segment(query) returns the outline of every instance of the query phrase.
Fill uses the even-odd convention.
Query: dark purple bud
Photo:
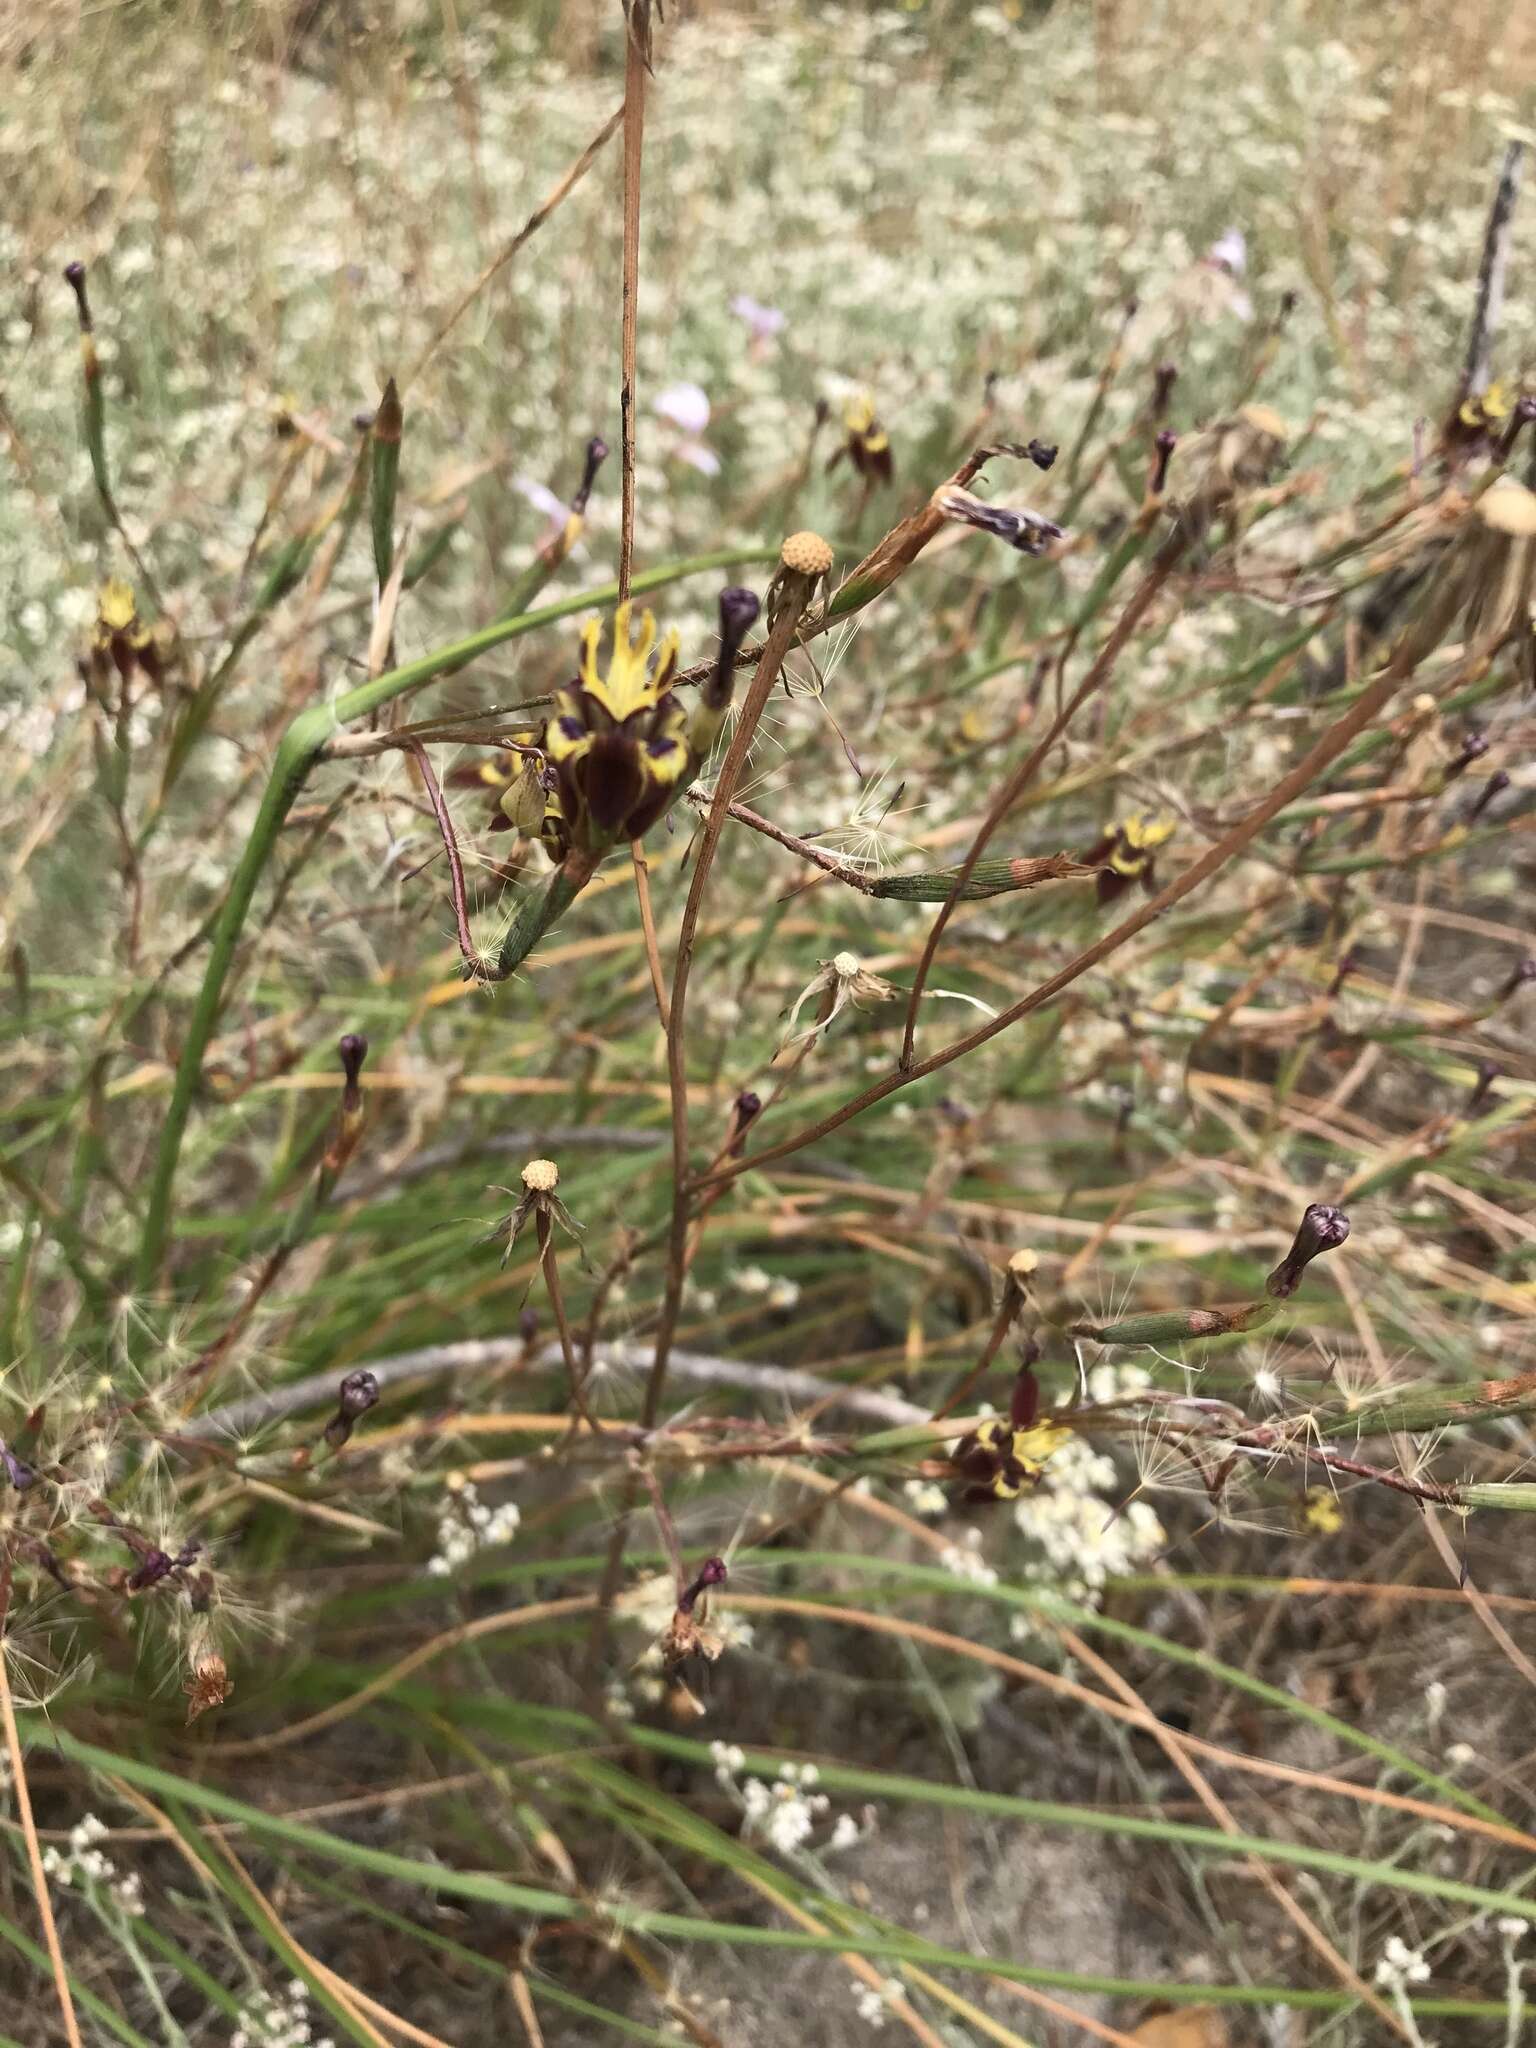
[[[818,430],[825,425],[830,416],[830,404],[826,398],[821,397],[816,400],[814,411],[814,425]]]
[[[759,615],[760,603],[755,593],[743,587],[731,586],[721,591],[718,602],[719,608],[720,644],[713,673],[703,687],[702,696],[706,707],[713,712],[722,711],[731,700],[734,690],[736,661],[747,634]]]
[[[1328,987],[1327,996],[1330,1000],[1338,996],[1348,978],[1358,971],[1360,964],[1359,954],[1353,949],[1349,949],[1341,958]]]
[[[594,435],[586,445],[582,478],[577,491],[571,502],[572,510],[578,514],[584,513],[600,467],[610,452],[608,444],[599,436]]]
[[[1286,1299],[1297,1290],[1306,1266],[1316,1257],[1337,1248],[1345,1242],[1350,1232],[1349,1220],[1341,1210],[1329,1204],[1313,1203],[1305,1210],[1291,1247],[1286,1257],[1266,1281],[1266,1292],[1272,1298]]]
[[[747,1134],[763,1107],[761,1097],[749,1088],[738,1095],[732,1107],[732,1120],[728,1156],[739,1157]]]
[[[1294,313],[1299,303],[1299,293],[1294,289],[1287,289],[1280,298],[1277,315],[1277,325],[1283,325]]]
[[[1127,323],[1134,319],[1140,308],[1139,298],[1133,294],[1126,299],[1123,310],[1124,318]]]
[[[1492,803],[1510,787],[1510,777],[1506,771],[1499,770],[1489,777],[1467,815],[1468,824],[1475,822],[1489,808]]]
[[[88,300],[85,264],[78,260],[73,260],[64,267],[63,276],[73,292],[77,302],[81,331],[89,334],[93,324]]]
[[[1485,756],[1489,750],[1490,742],[1485,732],[1474,729],[1464,736],[1459,754],[1449,765],[1446,772],[1448,777],[1454,777],[1462,773],[1475,761]]]
[[[360,1104],[359,1077],[369,1048],[367,1038],[358,1033],[347,1033],[338,1041],[338,1052],[344,1076],[344,1109],[355,1110]]]
[[[1475,1083],[1469,1095],[1464,1114],[1471,1117],[1480,1111],[1490,1096],[1493,1084],[1502,1075],[1502,1069],[1496,1061],[1485,1059],[1479,1063]]]
[[[1167,360],[1155,368],[1151,408],[1153,420],[1161,420],[1166,416],[1173,388],[1179,376],[1178,365]]]
[[[677,1604],[679,1611],[687,1614],[691,1613],[698,1599],[712,1588],[724,1583],[728,1576],[728,1569],[723,1559],[715,1556],[705,1560],[692,1584],[687,1587],[680,1596]]]
[[[518,1321],[518,1331],[521,1342],[526,1346],[532,1345],[538,1336],[540,1325],[538,1311],[528,1302],[520,1311]]]
[[[338,1390],[338,1410],[325,1427],[324,1440],[333,1449],[339,1449],[350,1440],[356,1421],[377,1403],[380,1393],[377,1377],[366,1368],[358,1368],[344,1376]]]
[[[1026,1357],[1016,1377],[1010,1399],[1010,1420],[1014,1430],[1026,1430],[1033,1425],[1039,1412],[1040,1390],[1031,1359]],[[1039,1346],[1032,1345],[1027,1347],[1038,1358]]]
[[[142,1557],[138,1566],[128,1577],[126,1584],[128,1592],[139,1592],[156,1584],[170,1573],[174,1567],[174,1561],[165,1551],[152,1546]]]
[[[1049,471],[1055,463],[1059,451],[1057,444],[1047,444],[1037,439],[1031,439],[1026,445],[1025,452],[1031,462],[1042,471]]]
[[[376,416],[374,411],[370,409],[364,409],[355,413],[352,417],[352,423],[355,430],[364,435],[370,434],[373,428]]]
[[[346,1374],[340,1383],[338,1412],[354,1422],[378,1403],[380,1396],[379,1382],[374,1372],[360,1367]]]
[[[1148,487],[1149,495],[1156,497],[1161,495],[1165,488],[1170,460],[1177,443],[1177,436],[1169,429],[1165,428],[1160,430],[1155,438],[1155,456]]]
[[[185,1570],[195,1561],[202,1551],[202,1544],[196,1540],[183,1545],[172,1561],[173,1567],[178,1570]]]
[[[36,1475],[32,1468],[14,1454],[4,1443],[0,1440],[0,1462],[11,1485],[19,1492],[25,1491],[34,1483]]]
[[[1499,991],[1497,1001],[1504,1002],[1514,995],[1518,989],[1536,980],[1536,958],[1527,956],[1517,964]]]

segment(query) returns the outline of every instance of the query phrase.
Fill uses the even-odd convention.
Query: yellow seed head
[[[784,569],[814,578],[829,574],[834,560],[832,547],[820,536],[810,530],[803,530],[787,537],[781,546],[781,561]]]
[[[537,1159],[529,1162],[523,1169],[521,1177],[524,1188],[531,1194],[552,1194],[556,1190],[559,1180],[558,1168],[554,1162],[546,1159]]]

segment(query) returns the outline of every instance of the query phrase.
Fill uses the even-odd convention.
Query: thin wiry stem
[[[911,989],[904,1026],[901,1067],[909,1070],[914,1059],[916,1019],[925,984],[947,924],[988,844],[1080,707],[1107,682],[1126,643],[1171,574],[1180,549],[1177,539],[1161,554],[1126,607],[1074,695],[1057,714],[1046,733],[1000,789],[957,872],[952,887],[930,929]]]
[[[893,1093],[963,1057],[1035,1011],[1047,1006],[1066,988],[1165,913],[1239,853],[1289,803],[1307,789],[1356,736],[1367,727],[1401,686],[1407,672],[1395,662],[1364,691],[1351,709],[1325,731],[1299,764],[1217,843],[1149,901],[1018,1002],[929,1057],[896,1070],[814,1124],[719,1169],[712,1179],[729,1180],[816,1142]]]
[[[32,1883],[52,1970],[63,2029],[70,2048],[83,2048],[41,1857],[25,1767],[16,1721],[9,1677],[9,1652],[4,1631],[10,1607],[11,1567],[7,1561],[0,1584],[0,1713],[13,1784],[17,1813],[24,1838]]]
[[[480,293],[506,266],[579,183],[624,118],[624,107],[617,109],[519,229],[462,295],[400,382],[403,386],[415,381]]]
[[[660,959],[649,881],[649,873],[642,842],[637,839],[631,842],[632,867],[648,968],[662,1027],[666,1030],[668,1014],[668,1001]]]
[[[643,8],[627,9],[625,96],[623,108],[624,148],[622,313],[620,410],[621,414],[621,522],[618,578],[620,602],[629,597],[633,555],[635,504],[635,401],[642,158],[647,72],[646,41],[648,0]]]
[[[1523,164],[1524,144],[1517,140],[1508,143],[1487,222],[1479,273],[1476,302],[1465,361],[1457,391],[1456,406],[1485,392],[1491,377],[1492,351],[1502,312],[1507,261]]]
[[[480,962],[469,925],[463,866],[450,813],[426,750],[419,740],[408,738],[402,744],[416,762],[441,835],[450,875],[450,888],[459,946],[465,965],[478,973]]]
[[[665,1290],[651,1366],[642,1401],[640,1427],[652,1429],[659,1413],[689,1260],[690,1187],[686,1057],[686,1007],[694,944],[702,905],[730,803],[766,704],[797,634],[799,621],[813,586],[809,578],[787,571],[782,606],[767,639],[718,777],[696,857],[677,942],[667,1023],[667,1049],[673,1147],[673,1196]],[[606,1638],[608,1617],[618,1586],[630,1521],[638,1498],[637,1481],[632,1477],[621,1501],[609,1549],[586,1661],[589,1677],[595,1673]]]

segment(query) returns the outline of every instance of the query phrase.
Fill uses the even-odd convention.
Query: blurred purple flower
[[[653,410],[662,418],[668,421],[690,436],[700,436],[708,426],[711,411],[709,397],[698,384],[685,381],[668,386],[658,393],[653,401]]]
[[[755,341],[763,342],[777,335],[786,326],[786,316],[780,309],[762,304],[749,295],[741,292],[730,300],[730,310],[745,323]]]
[[[683,438],[674,444],[670,452],[674,457],[710,477],[718,475],[721,467],[718,455],[701,439],[712,415],[710,401],[704,390],[695,383],[684,381],[665,387],[653,400],[653,409],[658,416],[679,429]]]

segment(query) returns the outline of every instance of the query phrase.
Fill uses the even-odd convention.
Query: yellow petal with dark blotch
[[[657,784],[672,785],[685,773],[687,761],[687,747],[680,738],[668,737],[647,742],[641,752],[647,775]]]
[[[136,610],[135,596],[131,586],[122,579],[112,578],[102,587],[99,597],[98,610],[101,623],[112,631],[124,631],[132,624]]]
[[[593,743],[593,737],[576,717],[570,714],[552,716],[545,727],[543,744],[546,753],[552,762],[561,763],[574,760],[586,752]]]

